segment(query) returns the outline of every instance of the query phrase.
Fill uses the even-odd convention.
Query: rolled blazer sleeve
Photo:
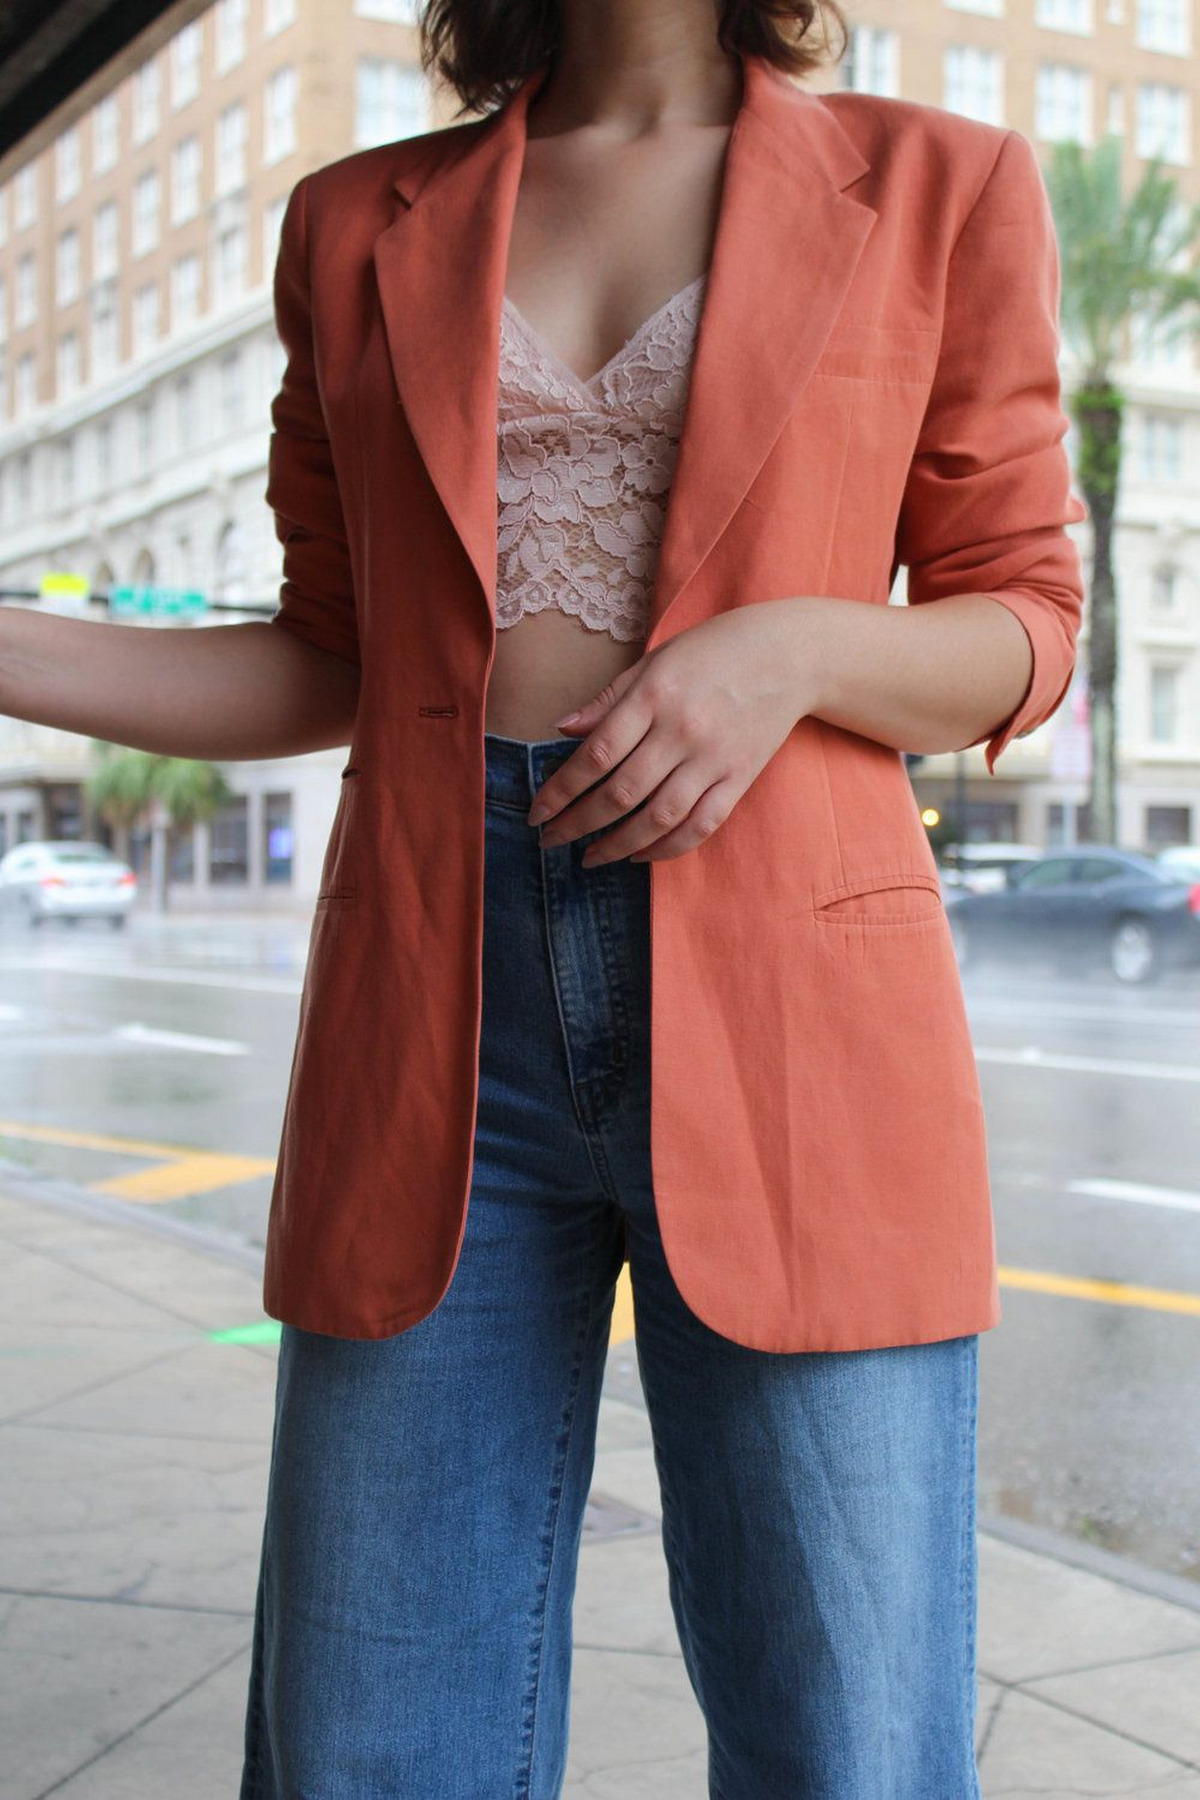
[[[1079,551],[1063,527],[1088,517],[1086,506],[1071,490],[1058,366],[1060,262],[1049,198],[1034,151],[1025,136],[1011,129],[1004,135],[992,169],[956,240],[950,259],[938,364],[900,509],[895,561],[908,567],[908,601],[918,604],[961,593],[984,593],[1007,607],[1021,622],[1032,646],[1033,668],[1025,695],[1008,717],[971,742],[984,744],[988,774],[1012,737],[1026,735],[1053,714],[1066,695],[1074,668],[1084,593]]]
[[[284,550],[280,605],[270,622],[361,667],[351,567],[346,529],[330,445],[317,387],[311,317],[306,218],[308,176],[295,183],[284,211],[274,275],[274,304],[277,333],[287,356],[281,384],[272,401],[266,498],[275,515],[275,534]]]

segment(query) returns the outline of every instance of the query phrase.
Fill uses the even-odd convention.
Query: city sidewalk
[[[4,1800],[230,1800],[236,1795],[253,1601],[269,1449],[275,1346],[262,1327],[257,1259],[157,1215],[0,1164],[2,1548],[0,1794]],[[1149,1794],[1200,1800],[1200,1590],[1089,1548],[995,1521],[980,1521],[979,1744],[984,1794],[1014,1800]],[[704,1800],[704,1732],[674,1636],[659,1534],[657,1485],[646,1417],[636,1403],[630,1343],[612,1351],[577,1596],[569,1800]]]

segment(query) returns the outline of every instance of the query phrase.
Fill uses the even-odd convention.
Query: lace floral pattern
[[[513,625],[522,616],[555,607],[620,640],[633,641],[646,636],[649,600],[689,386],[691,363],[706,277],[702,275],[670,297],[596,374],[584,382],[545,344],[506,296],[502,304],[498,404],[498,629]]]

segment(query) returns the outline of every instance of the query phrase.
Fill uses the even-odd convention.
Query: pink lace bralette
[[[669,298],[592,378],[584,382],[550,349],[506,295],[502,304],[498,399],[498,557],[497,628],[512,626],[524,615],[555,607],[578,618],[584,626],[626,642],[646,636],[650,594],[687,397],[695,338],[707,275],[702,274]]]

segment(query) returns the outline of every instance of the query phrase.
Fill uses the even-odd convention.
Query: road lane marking
[[[1000,1285],[1058,1296],[1200,1317],[1200,1295],[1099,1279],[1064,1276],[1041,1271],[1002,1267],[997,1271]]]
[[[203,1151],[190,1147],[0,1119],[0,1139],[9,1138],[153,1159],[155,1167],[85,1184],[88,1190],[140,1204],[161,1204],[179,1199],[211,1193],[244,1181],[274,1175],[275,1159]]]
[[[126,1041],[158,1047],[227,1056],[241,1056],[249,1053],[249,1045],[233,1040],[208,1037],[151,1027],[136,1021],[113,1029],[110,1035]]]
[[[1097,1177],[1072,1180],[1068,1184],[1069,1191],[1093,1197],[1126,1201],[1200,1213],[1200,1193],[1108,1178]]]
[[[135,1172],[88,1184],[92,1191],[140,1204],[163,1204],[172,1201],[206,1194],[274,1173],[274,1160],[226,1154],[199,1152]]]
[[[1200,1066],[1091,1056],[1047,1051],[1035,1044],[1014,1049],[995,1047],[976,1047],[975,1052],[976,1062],[988,1062],[1035,1068],[1128,1076],[1134,1078],[1178,1081],[1188,1083],[1200,1083]]]

